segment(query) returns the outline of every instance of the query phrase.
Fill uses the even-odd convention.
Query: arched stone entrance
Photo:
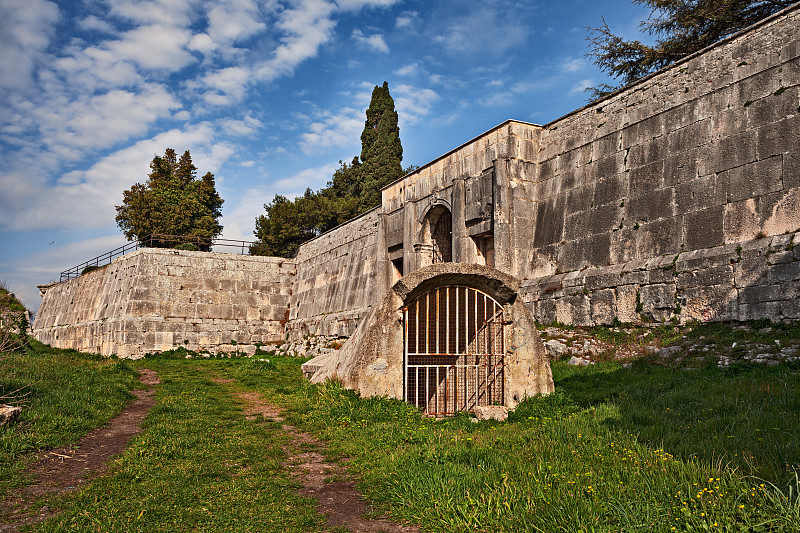
[[[321,356],[303,364],[304,373],[315,383],[335,378],[346,387],[359,390],[363,396],[384,396],[408,400],[430,414],[441,414],[473,409],[478,405],[502,404],[512,409],[525,397],[552,392],[553,384],[548,358],[530,312],[516,295],[520,284],[515,278],[487,266],[452,263],[441,263],[422,268],[400,279],[377,306],[365,317],[353,335],[338,352]],[[410,379],[408,373],[415,365],[429,366],[432,370],[416,372]],[[415,324],[410,331],[405,327],[414,316]],[[410,332],[415,340],[409,344],[406,337]],[[443,359],[424,359],[437,356]]]

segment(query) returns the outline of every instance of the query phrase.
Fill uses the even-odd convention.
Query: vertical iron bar
[[[436,306],[435,322],[436,328],[435,327],[436,343],[436,352],[437,354],[441,353],[439,347],[439,329],[440,315],[439,304],[440,298],[439,287],[436,290],[436,298],[435,296]]]
[[[420,302],[418,298],[415,302],[415,312],[416,310],[415,317],[415,353],[418,354],[422,351],[419,348],[419,312]]]
[[[460,352],[459,347],[459,302],[459,292],[457,287],[455,287],[455,320],[455,352],[458,353]]]
[[[409,385],[408,378],[408,314],[408,308],[404,307],[403,312],[404,342],[404,384],[403,388],[404,392],[404,400],[409,402],[409,396],[408,389]]]
[[[430,291],[425,294],[426,305],[425,338],[425,353],[430,354],[429,338],[430,332]]]
[[[450,287],[448,286],[446,290],[446,326],[447,330],[446,339],[446,351],[448,354],[451,352],[450,347],[450,302],[449,294],[450,292]]]

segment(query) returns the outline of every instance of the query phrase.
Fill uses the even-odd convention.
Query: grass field
[[[0,430],[0,486],[7,491],[25,481],[19,475],[34,450],[72,440],[120,410],[134,384],[136,367],[147,367],[160,373],[156,404],[128,450],[113,462],[108,472],[78,491],[41,502],[63,512],[33,531],[319,531],[324,523],[312,501],[295,495],[298,487],[284,468],[286,436],[277,423],[245,420],[236,392],[256,391],[286,409],[287,421],[327,442],[331,459],[344,460],[368,499],[396,520],[419,524],[425,531],[800,531],[800,505],[796,470],[800,464],[800,365],[770,366],[735,365],[729,368],[670,369],[639,362],[628,369],[610,362],[582,368],[553,363],[557,393],[525,401],[507,422],[475,422],[466,415],[440,421],[426,419],[403,401],[363,398],[334,384],[314,386],[302,381],[297,358],[215,360],[151,358],[136,362],[105,360],[40,347],[11,364],[10,356],[0,355],[0,385],[6,393],[30,382],[27,416],[14,428]],[[236,379],[229,384],[215,378]]]
[[[800,508],[794,471],[800,458],[800,425],[797,418],[800,369],[787,366],[726,369],[674,370],[637,365],[628,371],[612,363],[585,368],[553,364],[557,393],[524,402],[507,423],[475,423],[465,416],[437,422],[422,418],[403,402],[361,398],[335,385],[309,386],[297,379],[296,361],[282,361],[283,369],[265,373],[238,369],[239,378],[288,407],[291,421],[320,434],[336,456],[349,458],[349,466],[361,476],[363,491],[394,516],[436,531],[626,531],[642,530],[800,531]]]
[[[12,426],[0,426],[0,498],[26,482],[25,468],[36,451],[74,442],[90,430],[101,425],[121,411],[132,398],[129,392],[138,384],[137,374],[129,363],[71,351],[54,349],[35,341],[30,341],[30,348],[24,352],[0,353],[0,402],[24,407],[19,422]]]

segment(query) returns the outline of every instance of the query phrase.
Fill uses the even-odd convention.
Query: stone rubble
[[[675,344],[662,347],[654,343],[648,344],[641,340],[647,333],[646,329],[640,336],[641,342],[624,345],[615,345],[596,338],[589,329],[577,328],[562,329],[550,326],[541,330],[549,356],[554,360],[568,359],[568,364],[584,366],[603,360],[614,360],[628,364],[635,359],[649,356],[665,362],[687,366],[694,364],[703,364],[710,358],[714,358],[719,367],[726,367],[736,363],[757,363],[772,366],[784,362],[800,361],[800,339],[776,340],[770,343],[752,340],[736,341],[728,344],[723,341],[703,336],[691,340],[685,336]],[[734,330],[747,330],[749,326],[745,324],[732,325]],[[769,334],[773,329],[768,327],[757,330],[762,334]],[[611,328],[611,331],[620,332],[621,328]]]
[[[12,423],[17,419],[20,414],[22,410],[22,408],[4,404],[0,406],[0,426]]]
[[[274,348],[274,353],[281,356],[298,357],[306,358],[309,357],[316,357],[321,355],[335,353],[347,339],[343,337],[319,335],[321,336],[309,336],[299,340],[285,342]],[[263,351],[270,351],[266,348],[262,348]]]

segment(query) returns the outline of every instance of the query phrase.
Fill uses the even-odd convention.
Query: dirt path
[[[325,444],[309,434],[301,432],[294,426],[283,424],[282,428],[290,437],[290,443],[285,448],[289,456],[286,465],[291,471],[293,477],[303,485],[300,495],[317,498],[319,511],[328,517],[327,523],[329,527],[346,528],[352,532],[377,533],[417,533],[420,529],[410,526],[405,526],[383,519],[370,520],[363,517],[369,510],[362,496],[352,482],[340,481],[326,483],[327,479],[345,477],[347,472],[339,465],[327,462],[321,454],[309,449],[320,450],[325,449]],[[250,392],[238,394],[247,406],[244,412],[248,420],[267,419],[283,423],[279,409],[265,401],[258,393]]]
[[[133,391],[136,399],[129,404],[122,413],[100,428],[93,430],[81,439],[78,443],[47,451],[40,458],[30,471],[37,479],[34,484],[24,488],[10,499],[0,503],[0,513],[10,518],[11,522],[6,524],[0,524],[0,533],[16,532],[19,527],[42,521],[55,513],[46,507],[36,514],[29,509],[38,497],[75,490],[84,484],[88,475],[102,472],[110,459],[124,450],[135,435],[139,433],[143,420],[155,402],[153,386],[160,383],[157,373],[147,369],[139,369],[140,381],[148,389]]]

